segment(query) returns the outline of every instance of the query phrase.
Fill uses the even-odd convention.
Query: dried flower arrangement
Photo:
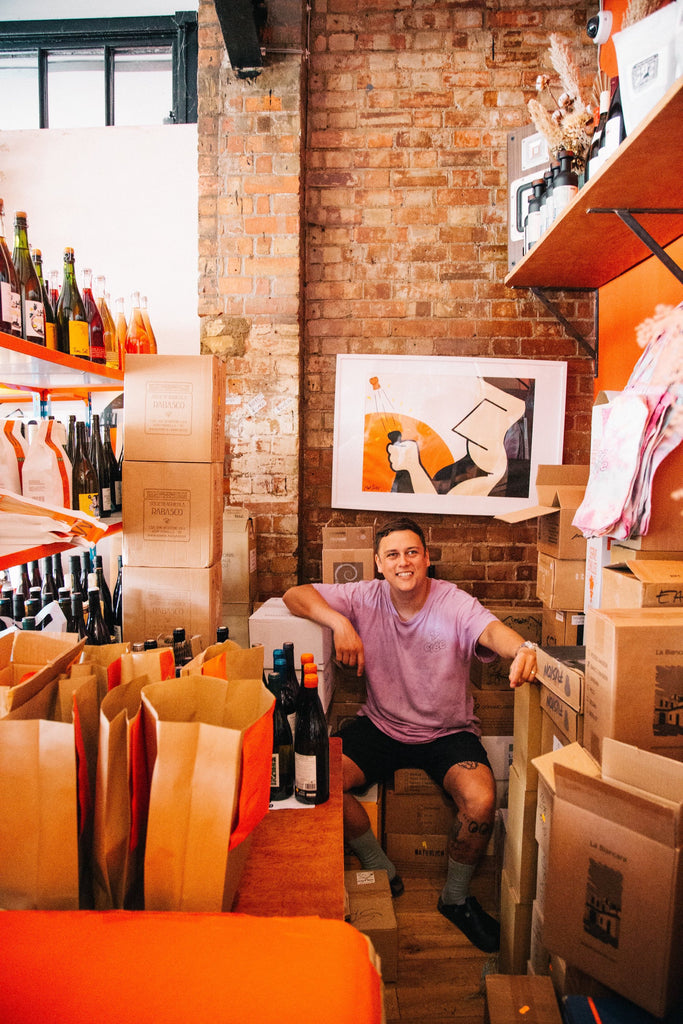
[[[582,98],[578,68],[570,52],[568,42],[554,32],[550,37],[549,56],[564,90],[557,99],[553,95],[550,75],[539,74],[536,81],[536,89],[540,96],[546,91],[556,107],[552,112],[537,99],[530,99],[527,106],[535,127],[546,139],[550,153],[556,158],[560,150],[568,150],[574,154],[573,165],[578,172],[584,170],[593,132],[593,106]]]

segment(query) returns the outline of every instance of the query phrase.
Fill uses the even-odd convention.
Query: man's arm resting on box
[[[478,640],[478,644],[488,648],[502,657],[513,659],[509,675],[511,687],[516,687],[535,678],[536,672],[536,646],[526,641],[515,631],[498,620],[494,620],[485,627]]]
[[[307,584],[291,588],[284,593],[283,600],[289,611],[294,615],[306,618],[332,630],[333,634],[336,658],[344,666],[356,667],[358,677],[362,675],[364,668],[364,653],[362,641],[348,618],[333,609],[312,584]]]

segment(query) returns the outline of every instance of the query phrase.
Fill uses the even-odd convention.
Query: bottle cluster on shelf
[[[11,254],[5,237],[3,200],[0,198],[0,331],[78,358],[123,371],[126,353],[156,354],[157,344],[147,307],[147,300],[138,290],[131,293],[129,314],[127,319],[123,297],[116,298],[113,313],[104,275],[94,276],[91,268],[82,269],[80,290],[76,278],[74,249],[68,245],[64,250],[62,284],[59,289],[59,270],[44,274],[41,249],[29,248],[27,214],[23,211],[16,212],[14,222],[14,246]]]
[[[626,135],[625,130],[618,78],[613,78],[609,87],[600,90],[599,106],[595,112],[595,122],[589,150],[585,156],[585,169],[580,175],[575,168],[575,154],[568,149],[558,150],[557,159],[551,161],[547,170],[532,181],[527,198],[528,211],[524,219],[524,254],[528,253],[572,200],[582,186],[592,179],[606,160],[616,151]]]
[[[53,417],[25,423],[19,420],[4,419],[0,431],[0,487],[43,504],[77,510],[99,519],[105,519],[122,510],[121,480],[123,452],[117,460],[114,453],[109,422],[101,423],[99,414],[92,414],[90,426],[73,415],[69,416],[68,427]]]
[[[270,799],[274,801],[285,800],[293,795],[297,801],[306,804],[321,804],[329,799],[329,741],[327,723],[318,691],[318,674],[312,653],[301,653],[300,678],[296,673],[293,642],[286,642],[273,652],[273,670],[263,680],[275,697],[273,720],[273,744]]]

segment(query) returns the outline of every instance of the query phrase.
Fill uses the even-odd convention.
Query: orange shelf
[[[122,390],[124,376],[122,371],[95,364],[87,360],[47,349],[42,346],[0,332],[0,382],[9,388],[42,393],[59,393],[67,390],[82,389],[86,391]]]
[[[660,246],[665,247],[683,234],[683,187],[679,163],[681,128],[683,121],[683,78],[680,78],[586,185],[526,256],[510,271],[505,280],[507,287],[572,288],[597,289],[651,256],[650,249],[613,213],[592,213],[595,209],[665,210],[674,212],[635,214],[637,220]]]

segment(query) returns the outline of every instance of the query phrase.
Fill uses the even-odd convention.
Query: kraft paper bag
[[[71,664],[77,661],[85,644],[85,639],[79,641],[77,634],[28,631],[7,631],[0,639],[0,717],[17,708],[32,698],[51,680],[66,672]]]
[[[181,676],[201,674],[224,679],[262,679],[264,663],[264,651],[263,644],[248,648],[243,648],[229,639],[217,644],[212,644],[181,669]]]
[[[76,753],[73,724],[53,721],[58,702],[57,682],[54,678],[33,698],[0,720],[0,906],[6,909],[74,910],[79,908],[78,803]]]
[[[99,685],[104,688],[105,693],[121,682],[121,659],[123,655],[130,653],[130,644],[126,642],[97,645],[86,645],[81,654],[81,663],[88,665],[97,677]]]
[[[208,676],[186,676],[142,688],[144,727],[148,744],[150,787],[144,866],[145,909],[214,912],[230,909],[236,883],[234,878],[229,879],[232,858],[239,861],[245,850],[235,851],[268,810],[274,698],[258,678],[228,681]]]
[[[120,682],[125,683],[131,680],[144,675],[152,682],[175,678],[175,661],[172,647],[166,647],[143,651],[125,653],[121,654],[120,673]]]
[[[99,716],[99,743],[95,795],[93,851],[93,878],[94,904],[97,909],[136,909],[142,905],[142,868],[131,841],[133,822],[132,791],[132,734],[135,724],[141,713],[141,689],[150,682],[147,677],[143,676],[113,688],[102,700]]]

